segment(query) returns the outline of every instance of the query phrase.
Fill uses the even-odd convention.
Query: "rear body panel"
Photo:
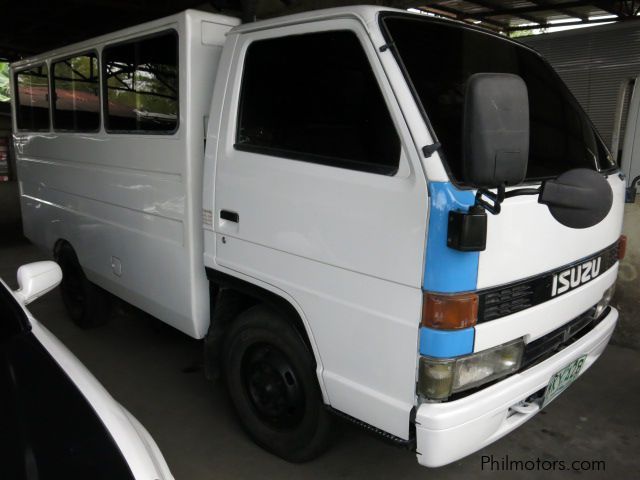
[[[71,244],[87,277],[94,283],[192,337],[201,338],[206,334],[209,322],[209,298],[208,285],[202,265],[201,203],[204,130],[217,65],[222,52],[226,32],[239,23],[238,19],[192,10],[39,55],[13,64],[12,71],[18,73],[33,66],[46,64],[50,73],[55,63],[89,51],[94,52],[102,66],[105,51],[114,45],[176,33],[178,125],[173,132],[108,131],[105,124],[106,112],[104,104],[98,131],[86,132],[56,129],[49,111],[48,129],[36,132],[18,128],[16,116],[17,103],[14,96],[14,139],[24,233],[34,243],[51,253],[59,239]]]

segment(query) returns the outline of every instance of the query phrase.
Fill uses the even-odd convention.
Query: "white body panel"
[[[489,215],[487,231],[487,249],[480,253],[477,288],[480,289],[524,279],[571,263],[612,245],[619,237],[622,226],[625,182],[616,174],[611,174],[608,179],[613,191],[614,197],[612,208],[607,217],[598,224],[587,229],[573,229],[562,225],[554,219],[546,206],[538,203],[537,196],[524,196],[509,198],[503,203],[500,215]]]
[[[252,25],[240,28],[238,38],[229,38],[234,52],[222,60],[219,71],[231,73],[227,80],[219,76],[210,118],[221,111],[220,122],[211,121],[207,139],[208,146],[218,145],[215,151],[207,150],[205,177],[216,176],[215,192],[205,189],[204,208],[213,212],[213,230],[205,230],[205,265],[236,275],[241,273],[276,288],[295,300],[316,350],[319,377],[327,403],[337,409],[402,438],[408,438],[410,413],[415,397],[415,368],[427,215],[426,184],[419,157],[390,85],[378,60],[372,41],[363,25],[349,13],[324,20],[246,32]],[[235,150],[234,145],[237,108],[244,53],[253,40],[326,30],[350,30],[356,33],[370,61],[403,144],[399,170],[395,176],[373,174]],[[220,219],[221,209],[239,213],[239,224]]]
[[[480,351],[522,337],[528,343],[554,330],[565,323],[590,309],[603,295],[604,291],[614,284],[618,274],[618,262],[616,264],[591,282],[561,296],[525,310],[484,323],[478,324],[475,328],[475,336],[474,351]]]
[[[87,369],[59,340],[33,317],[29,310],[23,307],[31,325],[31,332],[71,380],[94,410],[117,445],[136,480],[173,480],[173,477],[159,448],[147,430],[123,407],[118,403],[114,399]],[[14,293],[15,298],[22,304],[22,298]]]
[[[503,203],[501,214],[488,216],[487,247],[480,255],[478,270],[478,290],[528,278],[577,261],[605,248],[618,240],[622,226],[625,182],[618,174],[608,176],[614,195],[613,205],[607,217],[596,226],[586,229],[572,229],[562,225],[554,219],[546,206],[538,203],[535,196],[524,196],[509,198]],[[476,326],[474,348],[476,352],[522,337],[528,342],[536,339],[588,310],[601,298],[605,290],[615,283],[618,268],[617,264],[591,282],[557,298],[548,301],[534,308],[530,308]]]
[[[216,68],[226,33],[238,20],[191,10],[180,14],[46,54],[12,66],[14,70],[93,49],[100,53],[105,45],[170,29],[177,31],[179,40],[179,129],[173,135],[105,134],[103,121],[100,132],[91,134],[54,132],[25,133],[17,131],[14,136],[25,236],[51,253],[59,238],[71,243],[87,276],[95,283],[193,337],[200,338],[205,334],[209,321],[208,285],[202,265],[201,199],[204,131]],[[121,264],[117,270],[111,266],[115,262]]]

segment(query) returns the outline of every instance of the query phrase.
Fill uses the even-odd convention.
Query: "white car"
[[[118,404],[81,362],[52,334],[33,317],[25,306],[56,287],[62,279],[62,271],[55,262],[43,261],[21,266],[17,271],[19,290],[13,291],[0,279],[0,368],[2,423],[0,434],[1,459],[0,478],[97,478],[151,480],[169,480],[173,477],[157,445],[145,428],[124,408]]]

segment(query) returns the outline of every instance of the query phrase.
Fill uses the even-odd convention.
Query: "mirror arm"
[[[442,146],[440,142],[436,142],[432,144],[424,146],[422,149],[423,155],[424,153],[425,158],[430,158],[434,153],[438,151],[441,147]]]
[[[508,192],[505,191],[505,186],[504,184],[497,187],[497,192],[495,193],[487,189],[481,188],[477,190],[474,207],[480,207],[494,215],[501,213],[501,204],[505,198],[509,198],[517,196],[528,195],[539,195],[541,191],[541,188],[524,188],[512,190]],[[486,197],[489,201],[486,200],[482,197]]]
[[[521,188],[523,189],[518,189],[510,191],[505,193],[505,198],[508,198],[517,196],[530,195],[539,195],[541,191],[541,188]]]
[[[494,215],[500,214],[501,208],[501,204],[505,197],[505,185],[501,185],[497,187],[497,192],[495,193],[487,189],[481,188],[478,189],[475,197],[475,203],[474,207],[480,207]],[[482,197],[486,197],[489,201],[486,200]]]
[[[635,203],[635,201],[637,193],[637,185],[640,180],[640,175],[636,177],[630,182],[630,183],[625,192],[625,203]]]

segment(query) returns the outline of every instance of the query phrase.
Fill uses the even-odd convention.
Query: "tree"
[[[535,33],[532,29],[528,29],[526,30],[512,31],[507,35],[511,38],[516,38],[528,36],[532,35]]]
[[[0,62],[0,102],[7,102],[10,100],[9,83],[9,64],[5,62]]]
[[[546,28],[532,28],[530,29],[522,30],[509,32],[508,36],[511,38],[518,38],[528,36],[541,34],[548,33],[548,29]]]

